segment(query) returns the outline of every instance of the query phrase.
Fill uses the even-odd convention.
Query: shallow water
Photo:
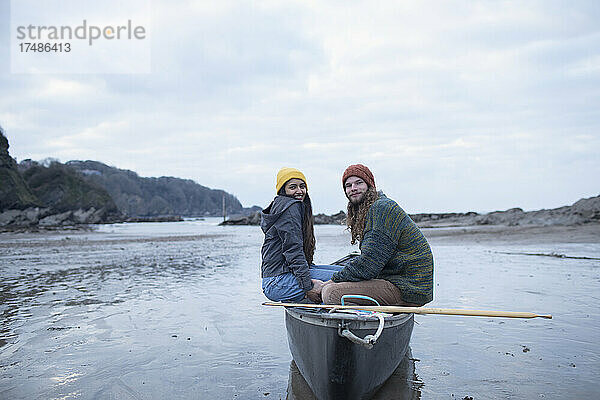
[[[219,227],[216,219],[170,223],[121,224],[101,226],[98,231],[36,234],[0,234],[0,399],[43,399],[286,398],[295,378],[288,349],[282,309],[261,307],[259,268],[262,233],[258,227],[243,226]],[[532,256],[506,253],[559,253],[569,255],[599,257],[599,243],[559,243],[521,246],[436,242],[431,240],[436,262],[434,306],[553,313],[554,320],[527,320],[445,316],[417,316],[411,343],[414,370],[409,377],[389,381],[385,392],[424,398],[583,398],[598,397],[597,381],[600,377],[600,347],[597,343],[600,326],[600,261]],[[329,263],[355,249],[341,226],[317,226],[316,263]]]

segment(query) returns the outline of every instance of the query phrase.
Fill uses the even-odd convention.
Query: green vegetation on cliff
[[[129,216],[160,216],[169,215],[192,216],[222,216],[223,198],[225,198],[226,211],[227,215],[243,212],[243,207],[236,197],[221,190],[212,189],[198,184],[191,180],[171,177],[147,178],[138,176],[135,172],[111,167],[99,162],[98,161],[69,161],[66,165],[76,170],[84,177],[86,181],[94,183],[106,189],[113,199],[121,212]]]
[[[5,210],[25,210],[31,207],[45,207],[44,215],[71,211],[96,209],[105,217],[111,219],[122,217],[207,216],[220,216],[223,212],[223,202],[228,215],[246,212],[236,197],[221,190],[210,189],[191,180],[170,177],[146,178],[138,176],[135,172],[111,167],[96,161],[71,161],[63,165],[59,161],[39,163],[31,160],[24,160],[18,166],[8,153],[8,141],[0,126],[0,213]]]
[[[45,204],[50,206],[57,212],[81,209],[87,210],[93,207],[98,210],[103,209],[112,214],[118,214],[118,210],[116,205],[107,191],[103,188],[90,182],[85,181],[76,171],[58,162],[53,162],[47,167],[34,163],[23,172],[23,178],[36,196]]]
[[[0,210],[11,209],[17,209],[22,210],[31,207],[39,207],[43,205],[31,192],[16,169],[14,170],[0,166]]]
[[[24,181],[18,171],[16,162],[8,153],[9,144],[7,139],[4,135],[4,132],[0,126],[0,211],[7,209],[17,209],[22,210],[31,207],[42,206],[41,202],[33,195]]]

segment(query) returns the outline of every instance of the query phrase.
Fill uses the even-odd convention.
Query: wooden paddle
[[[541,318],[552,319],[552,315],[543,315],[527,312],[510,312],[498,311],[476,310],[451,309],[439,308],[408,307],[398,306],[361,306],[347,305],[343,306],[339,305],[310,304],[296,303],[264,302],[263,305],[270,306],[297,307],[309,308],[342,309],[350,309],[391,313],[435,314],[469,316],[497,317],[514,318]]]

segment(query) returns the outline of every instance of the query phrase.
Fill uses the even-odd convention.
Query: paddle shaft
[[[440,308],[407,307],[399,306],[353,306],[347,305],[343,306],[339,305],[309,304],[297,303],[264,302],[263,305],[272,306],[297,307],[309,308],[344,309],[350,309],[391,313],[435,314],[448,315],[473,316],[494,317],[517,318],[541,318],[552,319],[552,315],[543,315],[527,312],[511,312],[499,311],[477,310],[450,309]]]

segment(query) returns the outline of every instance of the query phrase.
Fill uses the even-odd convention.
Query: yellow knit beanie
[[[308,187],[307,181],[303,173],[296,169],[292,168],[285,167],[281,169],[277,172],[276,185],[276,194],[280,190],[283,185],[289,180],[294,178],[301,179]]]

